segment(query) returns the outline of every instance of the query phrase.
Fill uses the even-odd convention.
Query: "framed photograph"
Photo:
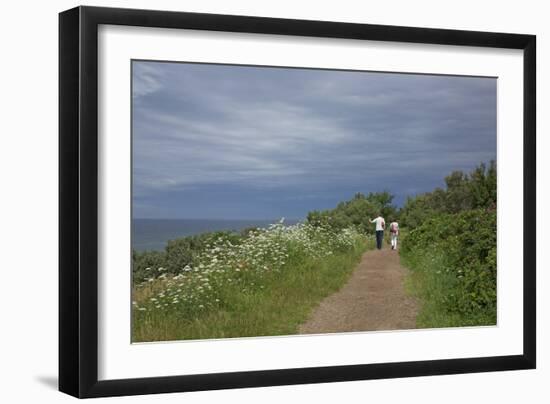
[[[78,7],[59,14],[59,145],[60,149],[59,390],[79,398],[528,369],[536,368],[535,66],[537,38],[531,35],[144,10]]]

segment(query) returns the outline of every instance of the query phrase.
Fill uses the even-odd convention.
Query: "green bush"
[[[175,239],[169,241],[165,249],[166,253],[167,271],[172,274],[178,274],[182,272],[184,268],[188,265],[194,266],[201,253],[215,240],[222,237],[230,241],[235,244],[239,242],[242,237],[236,233],[226,232],[211,232],[198,235]]]
[[[482,163],[468,174],[458,171],[453,172],[445,178],[446,189],[436,188],[434,191],[408,198],[399,213],[402,227],[416,228],[421,225],[427,220],[441,213],[457,213],[468,210],[483,208],[495,208],[497,199],[496,186],[496,163],[492,161],[487,165]]]
[[[469,210],[453,214],[440,214],[423,222],[423,224],[409,232],[402,242],[401,255],[412,271],[410,287],[421,299],[423,306],[419,319],[419,325],[429,327],[474,325],[487,325],[496,323],[496,209],[489,208]]]
[[[139,252],[134,250],[132,256],[132,265],[133,283],[138,284],[148,280],[156,278],[165,273],[176,275],[181,273],[187,265],[193,266],[196,264],[199,257],[216,239],[223,238],[228,240],[237,245],[246,236],[232,232],[220,231],[218,232],[211,232],[169,240],[164,251],[149,251]]]
[[[162,272],[166,266],[166,253],[162,251],[151,251],[139,252],[134,250],[132,254],[132,282],[135,284],[141,283],[151,278],[154,278]]]

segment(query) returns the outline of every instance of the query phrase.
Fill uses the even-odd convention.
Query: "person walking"
[[[379,215],[379,216],[372,220],[369,221],[372,223],[376,223],[376,239],[377,249],[382,249],[382,244],[384,236],[385,222],[384,218],[383,217]]]
[[[390,224],[390,228],[389,226],[391,237],[391,242],[392,250],[396,250],[397,248],[397,243],[399,231],[399,225],[397,221],[393,220]]]

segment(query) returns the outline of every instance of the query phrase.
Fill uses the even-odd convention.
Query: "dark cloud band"
[[[210,65],[179,63],[133,62],[133,181],[135,217],[246,217],[248,211],[256,218],[270,218],[278,216],[301,217],[308,211],[351,196],[357,191],[366,192],[386,189],[396,194],[400,202],[406,195],[430,190],[442,184],[443,176],[455,169],[468,170],[482,161],[496,159],[496,79],[423,75]],[[225,201],[207,197],[222,194]]]

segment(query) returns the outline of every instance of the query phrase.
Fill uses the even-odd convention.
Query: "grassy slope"
[[[220,338],[295,334],[299,325],[306,321],[312,309],[317,306],[322,299],[341,288],[349,277],[364,251],[374,246],[365,242],[357,244],[351,252],[335,254],[321,260],[298,258],[286,264],[287,269],[271,275],[263,280],[263,288],[257,288],[243,292],[228,289],[227,294],[220,299],[224,303],[216,310],[212,310],[199,317],[193,318],[182,318],[175,309],[159,312],[152,316],[134,316],[133,327],[133,342],[191,339]]]

